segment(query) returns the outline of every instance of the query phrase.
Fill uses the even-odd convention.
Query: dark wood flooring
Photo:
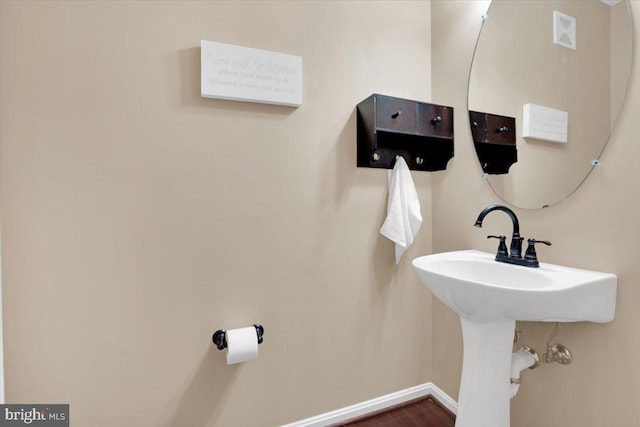
[[[336,425],[335,427],[445,427],[454,427],[455,421],[455,415],[443,406],[430,395],[425,397],[418,399],[353,420],[343,424]]]

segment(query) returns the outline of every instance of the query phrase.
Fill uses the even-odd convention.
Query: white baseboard
[[[340,409],[281,426],[282,427],[323,427],[346,421],[377,411],[384,409],[415,399],[429,395],[431,395],[450,411],[457,414],[457,402],[435,385],[429,382],[376,398]]]

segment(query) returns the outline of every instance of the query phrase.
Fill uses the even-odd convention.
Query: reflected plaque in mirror
[[[486,169],[491,163],[491,152],[476,150],[490,186],[502,200],[517,207],[534,209],[554,205],[568,198],[586,179],[598,163],[608,141],[623,103],[631,73],[633,34],[629,1],[568,0],[526,1],[493,0],[485,14],[473,58],[468,90],[468,108],[470,112],[481,112],[490,116],[515,117],[515,162],[506,169]],[[473,133],[473,119],[469,121]]]

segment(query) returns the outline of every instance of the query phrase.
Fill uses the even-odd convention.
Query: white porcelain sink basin
[[[495,262],[495,255],[473,250],[466,250],[423,256],[413,260],[413,265],[422,282],[444,303],[462,317],[476,321],[505,320],[564,322],[587,321],[602,323],[610,322],[614,319],[617,281],[616,275],[541,263],[539,269]]]
[[[603,273],[541,263],[539,268],[524,267],[495,261],[495,255],[473,250],[466,250],[425,256],[413,259],[413,265],[422,282],[443,302],[460,316],[462,328],[464,349],[456,427],[510,427],[510,374],[512,346],[516,320],[562,322],[588,321],[603,323],[612,321],[615,313],[617,278],[614,274]]]

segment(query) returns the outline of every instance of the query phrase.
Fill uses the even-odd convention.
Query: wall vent
[[[555,10],[553,13],[553,35],[554,43],[573,50],[576,50],[576,20],[575,18]]]

